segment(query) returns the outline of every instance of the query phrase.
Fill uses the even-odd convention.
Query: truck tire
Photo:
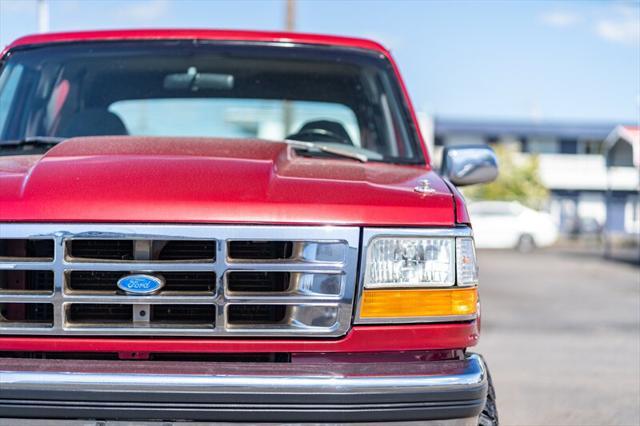
[[[498,426],[499,424],[498,413],[497,408],[495,391],[492,379],[490,373],[487,368],[488,387],[487,398],[484,407],[479,417],[479,426]]]

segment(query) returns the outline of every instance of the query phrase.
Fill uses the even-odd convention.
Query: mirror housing
[[[494,152],[488,145],[468,145],[464,146],[452,146],[444,148],[441,169],[441,175],[457,186],[462,186],[483,183],[487,183],[495,180],[498,175],[498,163]]]

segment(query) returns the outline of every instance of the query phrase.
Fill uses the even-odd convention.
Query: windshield
[[[5,60],[0,77],[0,154],[9,155],[8,141],[13,141],[12,154],[45,150],[51,146],[26,146],[16,153],[15,142],[35,138],[62,138],[112,135],[194,137],[257,138],[268,140],[295,140],[334,146],[363,154],[368,160],[407,163],[424,162],[408,112],[390,64],[382,55],[372,52],[331,47],[183,41],[63,43],[16,50]],[[326,152],[311,152],[304,155],[326,155]]]

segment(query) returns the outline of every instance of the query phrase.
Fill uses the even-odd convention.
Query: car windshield
[[[5,59],[0,76],[0,155],[27,153],[50,148],[54,140],[73,137],[115,135],[193,137],[255,138],[267,140],[294,140],[333,146],[333,151],[348,150],[373,161],[420,164],[424,161],[406,104],[389,61],[378,53],[363,50],[317,46],[190,41],[114,42],[70,43],[16,49]],[[326,151],[310,151],[304,155],[328,155]]]

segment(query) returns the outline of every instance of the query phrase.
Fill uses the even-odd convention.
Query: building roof
[[[68,32],[50,33],[30,35],[19,38],[12,43],[3,51],[3,55],[10,49],[20,46],[54,43],[89,41],[136,40],[197,39],[210,40],[267,42],[317,44],[374,50],[387,54],[387,50],[379,43],[367,39],[316,34],[281,32],[253,31],[225,30],[199,29],[131,29],[129,30],[111,30]]]
[[[472,134],[493,137],[507,135],[517,137],[549,137],[573,139],[605,139],[616,123],[590,123],[568,122],[545,122],[523,121],[482,121],[455,119],[445,119],[435,118],[435,132],[436,136],[451,134]]]
[[[622,138],[628,141],[634,145],[640,144],[640,127],[634,126],[621,126],[620,133]]]
[[[630,144],[632,148],[633,158],[633,163],[635,166],[640,168],[640,126],[631,126],[619,125],[614,128],[607,137],[605,141],[605,155],[607,155],[610,149],[619,141],[624,141]]]

